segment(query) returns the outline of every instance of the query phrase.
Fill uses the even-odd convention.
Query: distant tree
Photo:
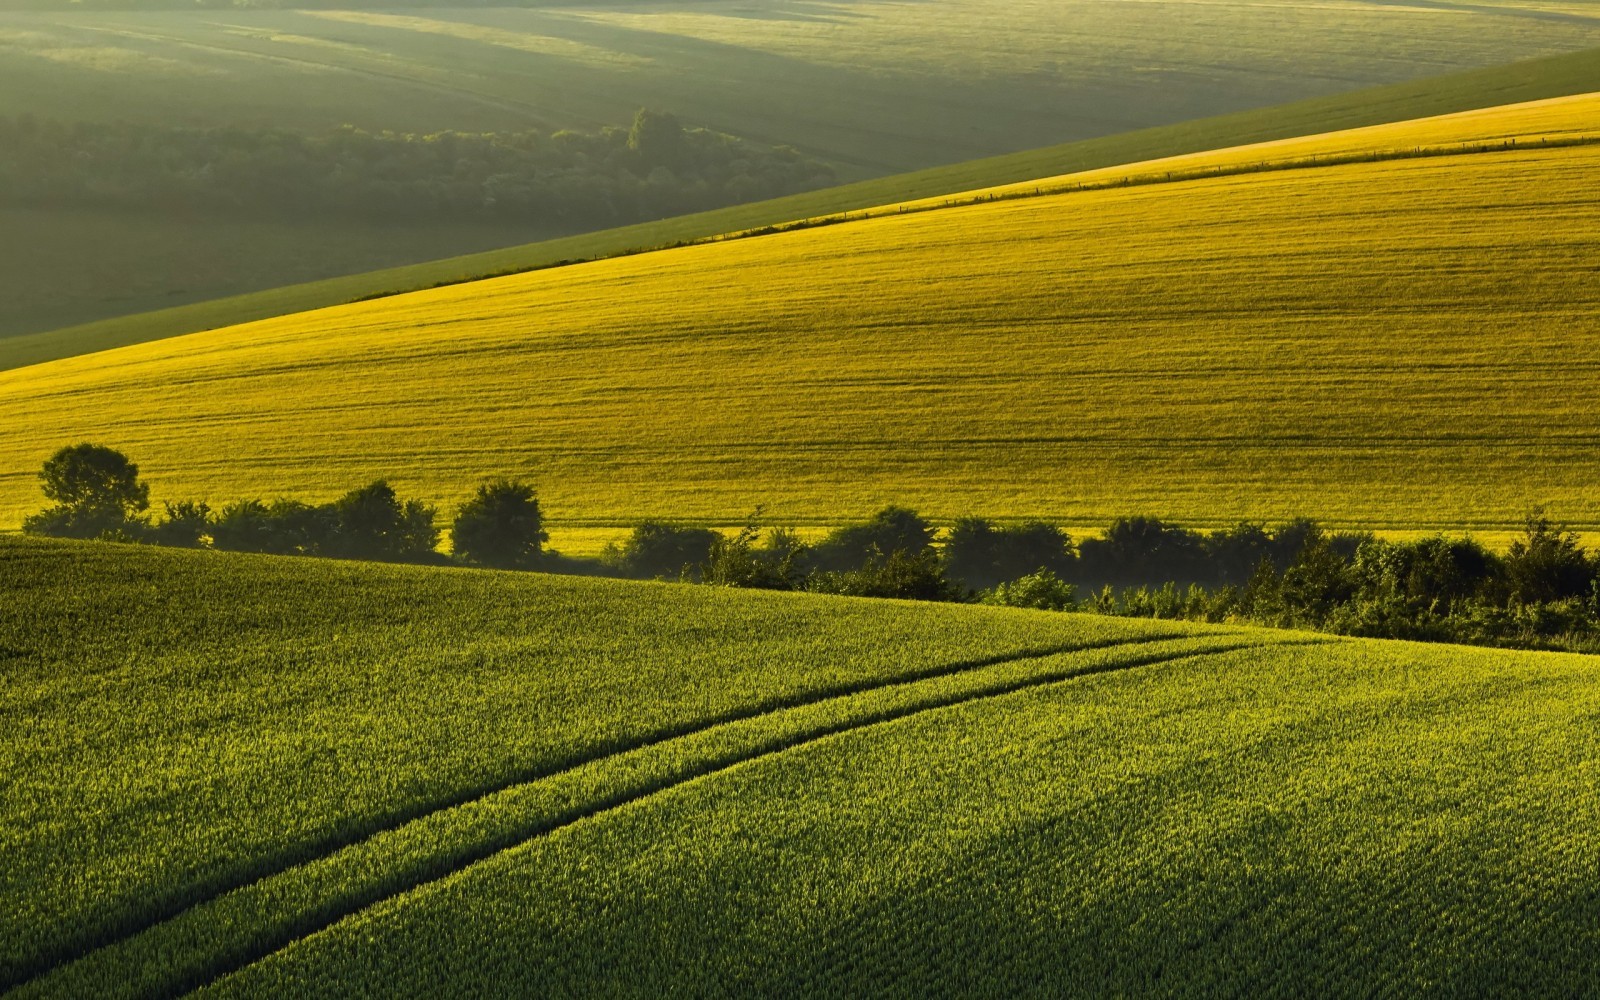
[[[269,505],[257,500],[239,501],[226,505],[210,525],[213,547],[219,549],[285,555],[323,555],[335,528],[331,510],[288,499],[279,499]]]
[[[1251,579],[1263,559],[1270,558],[1273,553],[1273,539],[1262,524],[1241,522],[1232,527],[1211,532],[1202,543],[1209,564],[1212,582],[1224,585],[1243,586]]]
[[[639,524],[622,546],[611,548],[603,558],[616,569],[629,576],[650,579],[676,579],[696,576],[710,560],[721,534],[711,528],[675,525],[652,521]]]
[[[86,443],[62,448],[46,461],[40,473],[43,492],[56,506],[26,519],[23,526],[25,532],[66,537],[92,538],[107,534],[126,535],[136,533],[145,526],[140,516],[149,506],[149,488],[139,477],[139,468],[122,453],[107,447]]]
[[[1305,538],[1295,561],[1284,571],[1280,586],[1280,595],[1284,607],[1298,623],[1316,626],[1322,624],[1336,606],[1349,600],[1356,591],[1349,559],[1335,542],[1335,538],[1313,525]]]
[[[1017,526],[997,526],[982,518],[959,518],[949,531],[943,546],[946,573],[951,580],[977,590],[993,587],[1002,582],[1015,580],[1041,570],[1062,573],[1067,571],[1073,560],[1072,541],[1059,527],[1035,520]]]
[[[1503,572],[1501,560],[1470,538],[1452,539],[1437,535],[1409,542],[1367,541],[1356,552],[1352,567],[1361,598],[1368,600],[1394,599],[1412,613],[1424,610],[1447,615],[1459,603],[1481,595]]]
[[[817,569],[840,572],[861,568],[872,562],[884,565],[887,559],[896,554],[918,559],[931,554],[935,530],[929,522],[908,508],[890,506],[881,510],[865,523],[845,526],[834,530],[811,550],[811,558]]]
[[[1085,539],[1079,546],[1080,560],[1078,572],[1080,580],[1092,583],[1127,585],[1174,581],[1192,582],[1203,578],[1208,573],[1200,534],[1153,518],[1137,516],[1120,518],[1113,522],[1102,539]]]
[[[1511,545],[1504,560],[1506,579],[1511,599],[1525,605],[1588,595],[1595,577],[1595,570],[1574,533],[1552,522],[1540,512],[1527,518],[1523,537]]]
[[[663,167],[670,168],[682,165],[685,154],[685,135],[681,124],[677,118],[670,114],[642,108],[637,112],[627,139],[628,149],[634,152],[647,170]]]
[[[333,533],[327,544],[327,554],[339,557],[385,561],[414,561],[434,555],[439,539],[439,531],[434,525],[436,509],[417,500],[401,501],[388,482],[380,480],[350,493],[331,504]]]
[[[542,512],[533,486],[519,481],[501,479],[480,485],[475,496],[460,506],[452,528],[452,543],[455,554],[467,562],[485,566],[510,569],[531,569],[539,563],[542,545],[549,539],[543,528]]]

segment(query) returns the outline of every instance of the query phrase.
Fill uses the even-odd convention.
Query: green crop
[[[203,992],[215,997],[449,995],[490,996],[1578,996],[1593,995],[1600,968],[1594,894],[1600,694],[1593,662],[1583,657],[1493,653],[1352,641],[1313,647],[1275,646],[1184,658],[963,703],[820,739],[592,816],[318,932]]]
[[[20,997],[308,996],[1254,994],[1583,994],[1600,971],[1592,899],[1600,691],[1592,659],[1009,610],[74,543],[0,540],[0,767],[0,980]]]
[[[0,664],[6,681],[0,771],[13,777],[0,799],[0,983],[14,985],[73,958],[124,942],[35,987],[61,996],[150,988],[226,964],[228,956],[417,880],[609,798],[636,796],[654,786],[872,714],[963,696],[963,692],[1170,652],[1153,641],[1196,634],[1201,646],[1242,640],[1174,624],[1068,620],[993,609],[948,610],[929,606],[469,571],[448,571],[9,540],[0,542]],[[207,899],[217,903],[172,927],[159,926]],[[227,896],[260,880],[257,894]]]

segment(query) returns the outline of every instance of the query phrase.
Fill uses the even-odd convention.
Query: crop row
[[[1600,699],[1588,659],[1348,642],[1317,647],[1252,649],[965,704],[822,740],[579,822],[318,933],[219,983],[204,996],[521,996],[1514,995],[1592,995],[1600,964],[1594,936],[1593,868],[1600,804],[1588,779],[1600,757],[1591,721]]]
[[[1047,618],[1003,609],[961,609],[561,578],[153,550],[109,545],[0,540],[0,651],[6,697],[0,705],[0,770],[10,777],[0,798],[0,982],[15,983],[216,896],[439,810],[593,760],[712,725],[895,681],[1106,643],[1197,633],[1183,624]]]

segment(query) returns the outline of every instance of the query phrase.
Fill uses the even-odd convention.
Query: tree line
[[[416,499],[402,499],[386,481],[377,481],[325,504],[310,504],[290,499],[234,501],[215,511],[204,501],[164,502],[162,515],[151,517],[148,485],[140,478],[138,466],[117,450],[86,443],[62,448],[45,463],[40,473],[43,492],[54,505],[24,520],[23,531],[28,534],[246,552],[399,562],[442,563],[438,508]],[[454,559],[467,564],[510,569],[537,569],[547,537],[534,487],[524,482],[502,479],[482,483],[473,497],[457,509],[451,525]]]
[[[1348,635],[1600,652],[1600,555],[1587,552],[1575,534],[1541,515],[1530,516],[1519,539],[1502,555],[1469,538],[1436,535],[1411,541],[1382,540],[1369,533],[1335,532],[1304,518],[1273,527],[1248,522],[1204,533],[1145,517],[1118,518],[1102,536],[1075,540],[1059,526],[1039,521],[1008,525],[974,517],[959,519],[944,533],[914,511],[895,505],[808,543],[795,528],[748,526],[732,535],[707,527],[647,521],[593,560],[569,559],[547,549],[543,515],[533,485],[515,480],[486,481],[451,519],[452,555],[441,555],[437,507],[400,497],[382,480],[318,506],[288,499],[235,501],[215,511],[203,502],[164,503],[161,516],[150,515],[149,491],[136,465],[116,450],[85,444],[60,449],[41,470],[42,489],[55,505],[25,520],[24,531],[35,534],[306,556],[443,563],[685,581],[722,586],[938,601],[968,601],[1038,609],[1312,629]]]
[[[786,147],[770,148],[704,129],[687,129],[671,115],[641,109],[630,128],[612,127],[595,132],[371,133],[349,126],[316,136],[286,131],[175,127],[127,122],[73,123],[29,117],[0,118],[0,199],[14,204],[135,209],[194,210],[237,215],[340,217],[374,220],[459,219],[515,220],[569,228],[601,228],[688,213],[824,187],[836,182],[832,168]]]

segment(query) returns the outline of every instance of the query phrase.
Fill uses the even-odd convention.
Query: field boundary
[[[0,994],[42,985],[40,981],[108,949],[120,947],[186,914],[244,890],[330,858],[411,825],[515,789],[535,785],[628,754],[659,748],[677,741],[791,711],[847,701],[852,698],[964,675],[994,667],[1066,655],[1130,648],[1188,638],[1226,637],[1243,634],[1235,629],[1212,632],[1109,639],[1098,642],[1029,647],[1008,653],[936,665],[892,677],[834,685],[795,695],[769,699],[712,717],[612,742],[547,766],[508,774],[500,780],[459,790],[456,794],[392,814],[362,828],[326,838],[280,857],[268,858],[236,874],[199,883],[145,910],[71,940],[0,981]]]

